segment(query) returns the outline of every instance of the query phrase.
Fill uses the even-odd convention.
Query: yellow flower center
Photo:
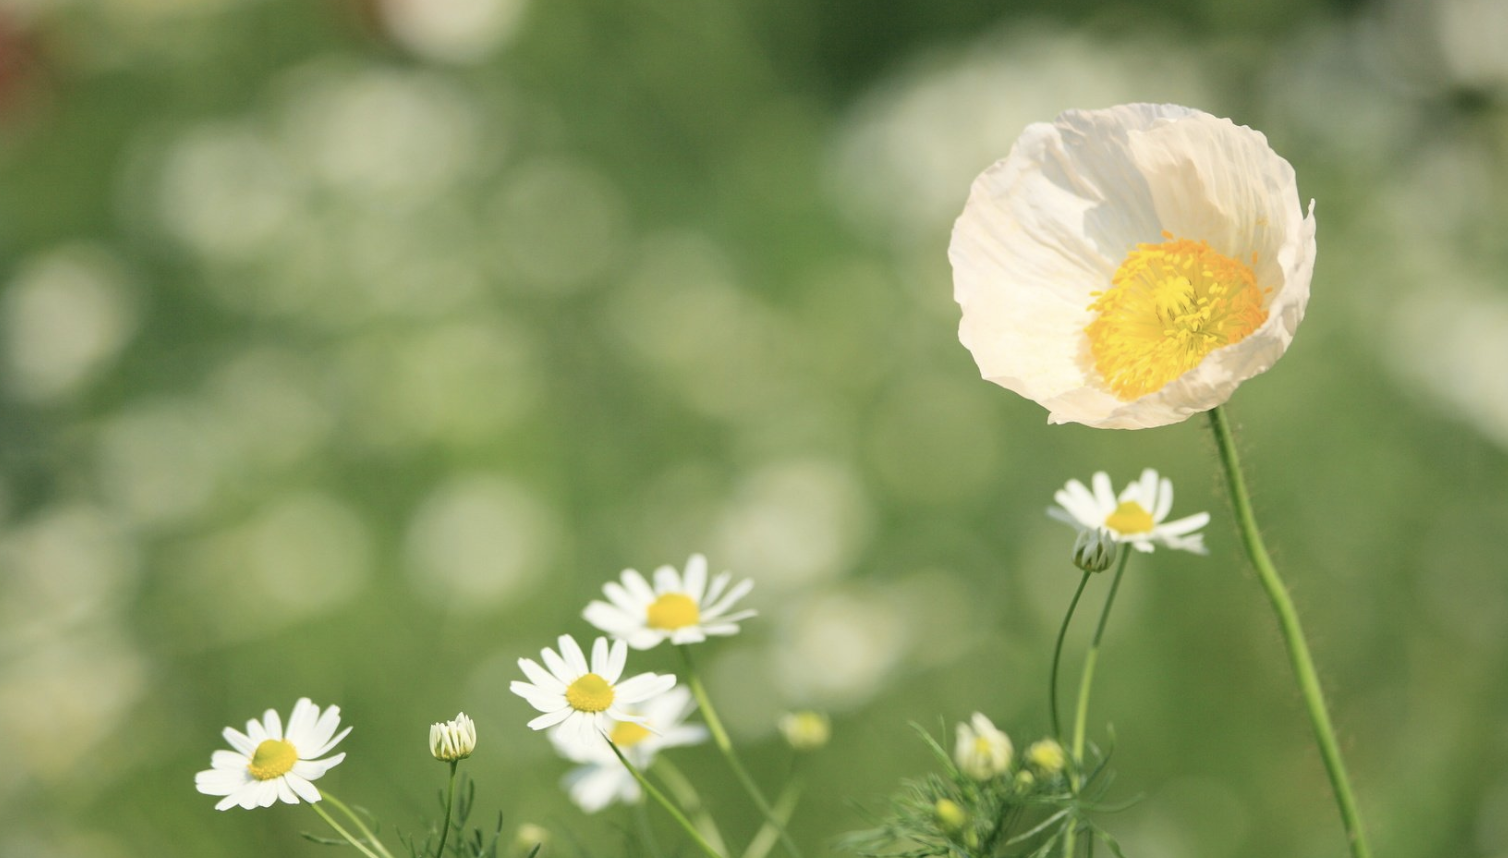
[[[637,744],[652,735],[651,731],[643,725],[631,722],[617,722],[610,734],[610,740],[620,748],[626,748]]]
[[[1151,514],[1136,501],[1123,501],[1105,521],[1105,526],[1121,534],[1147,533],[1154,529],[1155,523]]]
[[[1263,306],[1265,291],[1258,287],[1252,267],[1215,251],[1205,242],[1177,239],[1165,232],[1162,244],[1138,244],[1113,275],[1111,288],[1098,294],[1090,309],[1099,315],[1085,328],[1096,370],[1119,399],[1130,401],[1158,390],[1197,365],[1213,350],[1240,342],[1264,322],[1268,315]]]
[[[650,627],[668,631],[696,624],[700,618],[698,604],[687,595],[676,593],[668,593],[660,596],[647,607],[647,622]]]
[[[594,673],[587,673],[577,679],[568,686],[565,694],[568,704],[575,710],[589,713],[602,712],[611,706],[615,698],[612,686],[600,676]]]
[[[293,745],[287,741],[275,739],[268,739],[261,742],[255,750],[248,768],[249,773],[258,780],[266,781],[280,777],[290,771],[298,760],[298,754]]]

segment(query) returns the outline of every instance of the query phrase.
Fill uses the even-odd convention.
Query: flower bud
[[[805,752],[818,750],[827,744],[831,735],[830,719],[824,713],[806,710],[782,714],[778,720],[779,729],[790,746],[796,751]]]
[[[964,774],[976,780],[985,781],[1005,772],[1009,769],[1013,754],[1013,746],[1007,735],[996,728],[985,715],[975,712],[969,724],[961,723],[957,724],[957,737],[954,751],[956,764]]]
[[[963,828],[967,822],[967,814],[957,803],[949,799],[943,798],[937,800],[934,805],[934,812],[937,822],[942,830],[949,833],[955,833]]]
[[[1030,794],[1038,782],[1035,776],[1029,769],[1022,769],[1016,773],[1014,780],[1014,786],[1017,793],[1024,794]]]
[[[1086,572],[1095,573],[1104,571],[1112,565],[1119,550],[1119,546],[1114,537],[1109,531],[1102,528],[1088,528],[1078,532],[1073,548],[1072,556],[1075,566]]]
[[[1027,763],[1047,776],[1056,775],[1064,769],[1066,762],[1066,754],[1060,743],[1050,738],[1046,738],[1033,743],[1028,749],[1025,756]]]
[[[436,759],[447,762],[455,762],[468,757],[474,752],[476,741],[476,732],[474,722],[463,713],[459,713],[455,719],[444,723],[436,723],[430,726],[430,749]]]

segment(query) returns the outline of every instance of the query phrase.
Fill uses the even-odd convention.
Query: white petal
[[[269,738],[280,740],[284,738],[283,726],[279,715],[274,709],[268,709],[264,716],[264,720],[265,728]]]
[[[617,682],[625,667],[628,646],[624,641],[620,640],[614,642],[609,649],[604,667],[606,669],[598,674],[610,685]],[[599,643],[605,643],[604,639],[598,638]]]
[[[564,694],[568,684],[542,668],[533,660],[525,658],[519,658],[518,664],[535,688],[541,692],[555,694]]]
[[[1106,472],[1101,471],[1095,473],[1092,478],[1095,500],[1102,513],[1107,515],[1115,510],[1118,505],[1117,498],[1114,492],[1110,478]]]
[[[654,590],[657,595],[662,595],[668,593],[684,593],[679,573],[672,567],[668,565],[662,565],[653,572],[654,584]]]
[[[688,559],[682,583],[685,592],[694,602],[701,604],[708,578],[708,570],[706,558],[700,554],[694,554]]]
[[[557,673],[564,681],[571,681],[591,671],[585,655],[573,637],[569,635],[562,635],[558,638],[559,652],[572,673],[564,674]],[[570,676],[571,680],[566,680],[566,676]]]
[[[646,606],[655,600],[656,595],[653,589],[638,571],[631,569],[623,570],[621,578],[626,589],[636,602]]]
[[[616,637],[642,624],[643,620],[636,621],[618,607],[605,602],[593,600],[584,610],[582,615],[585,620],[600,630]]]
[[[534,730],[539,730],[554,726],[568,720],[576,712],[568,707],[563,707],[539,716],[529,721],[526,726]]]
[[[609,581],[604,586],[604,592],[612,603],[631,616],[642,616],[649,601],[653,600],[652,595],[650,600],[646,601],[638,599],[624,587],[616,582]]]
[[[576,666],[570,664],[553,650],[547,647],[541,650],[541,657],[549,671],[557,681],[563,686],[567,685],[587,672],[584,665],[578,670]]]
[[[231,727],[227,727],[222,731],[222,735],[235,750],[249,759],[254,753],[259,741],[252,741],[250,737]]]
[[[307,802],[316,803],[322,800],[322,796],[318,789],[309,780],[292,771],[284,777],[292,791]]]
[[[615,696],[618,703],[626,704],[641,701],[667,691],[676,684],[676,676],[667,674],[643,673],[618,683],[615,687]]]

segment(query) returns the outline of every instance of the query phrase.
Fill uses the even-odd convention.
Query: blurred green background
[[[1116,797],[1146,799],[1103,821],[1134,858],[1339,856],[1344,840],[1271,617],[1236,543],[1203,421],[1138,433],[1046,426],[1044,410],[982,380],[957,339],[947,240],[973,175],[1004,154],[1024,126],[1067,109],[1136,101],[1183,102],[1261,129],[1298,170],[1301,195],[1318,199],[1319,257],[1309,315],[1287,357],[1232,400],[1262,521],[1304,614],[1378,856],[1508,856],[1508,589],[1502,540],[1508,531],[1508,251],[1508,5],[1499,0],[1066,2],[958,0],[0,0],[0,857],[325,855],[296,835],[319,821],[301,806],[219,813],[192,786],[226,726],[306,696],[345,710],[348,760],[320,783],[407,831],[433,816],[445,769],[426,754],[426,726],[464,709],[478,721],[481,812],[551,829],[550,855],[625,855],[633,817],[619,808],[585,817],[556,786],[565,769],[508,688],[517,659],[585,626],[578,613],[621,568],[682,564],[691,552],[757,581],[745,634],[703,648],[708,683],[758,776],[773,790],[789,758],[772,725],[782,708],[813,705],[834,714],[835,742],[816,759],[792,831],[818,857],[902,779],[930,766],[910,727],[986,712],[1023,746],[1046,731],[1045,685],[1052,636],[1078,575],[1066,562],[1071,533],[1042,514],[1061,483],[1106,468],[1120,485],[1150,465],[1176,481],[1175,516],[1211,509],[1210,555],[1137,558],[1113,616],[1091,723],[1118,736]],[[758,822],[711,750],[677,753],[738,843]],[[638,655],[630,669],[676,669],[672,652]]]

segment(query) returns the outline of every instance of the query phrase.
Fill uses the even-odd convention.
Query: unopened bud
[[[827,744],[831,736],[831,725],[828,716],[819,712],[807,710],[784,713],[778,720],[779,729],[790,746],[797,751],[806,752],[818,750]]]
[[[1033,743],[1026,752],[1027,763],[1047,776],[1055,775],[1062,771],[1066,763],[1066,754],[1060,743],[1050,738],[1046,738]]]
[[[459,713],[455,719],[444,723],[434,723],[430,729],[430,749],[436,759],[446,762],[455,762],[470,756],[475,749],[476,741],[476,732],[474,722],[463,713]]]
[[[962,829],[967,824],[967,814],[957,803],[949,799],[944,798],[936,801],[934,805],[934,813],[939,826],[948,833],[954,833]]]
[[[1100,528],[1089,528],[1079,532],[1075,540],[1072,555],[1074,565],[1086,572],[1095,573],[1104,571],[1112,565],[1119,550],[1119,546],[1110,531]]]

